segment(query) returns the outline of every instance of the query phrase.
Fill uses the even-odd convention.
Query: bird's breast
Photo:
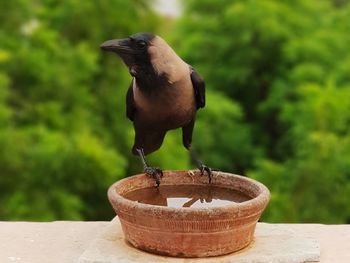
[[[196,110],[194,92],[190,78],[188,77],[174,83],[158,87],[151,93],[146,93],[139,89],[135,83],[133,87],[134,99],[136,109],[135,124],[143,126],[150,126],[150,128],[158,128],[166,130],[177,128],[184,125],[193,119]]]

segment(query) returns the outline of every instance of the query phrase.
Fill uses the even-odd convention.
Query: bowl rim
[[[135,209],[145,212],[154,212],[155,209],[165,213],[170,213],[174,212],[184,214],[182,215],[195,214],[208,213],[208,211],[215,211],[215,214],[220,213],[230,213],[233,209],[237,210],[248,209],[257,208],[256,213],[250,215],[260,214],[265,208],[270,198],[270,191],[265,185],[251,178],[245,176],[219,171],[213,171],[214,175],[228,176],[232,176],[247,182],[251,185],[255,185],[258,189],[259,193],[256,197],[240,203],[231,202],[233,203],[223,206],[218,206],[195,208],[171,207],[139,203],[139,202],[130,200],[117,193],[116,188],[121,185],[141,177],[150,178],[144,173],[142,173],[127,177],[117,181],[110,186],[107,193],[108,198],[110,202],[115,209],[117,204],[127,207],[132,207]],[[164,175],[171,173],[180,173],[189,172],[198,173],[198,170],[163,170]],[[212,185],[216,185],[214,181]],[[223,186],[217,185],[219,187]]]

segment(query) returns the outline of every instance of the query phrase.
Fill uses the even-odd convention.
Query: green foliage
[[[125,120],[124,103],[126,90],[130,79],[122,64],[115,58],[103,57],[99,47],[102,42],[112,37],[123,37],[138,30],[153,31],[159,18],[150,10],[147,1],[136,1],[131,5],[125,1],[112,0],[108,1],[82,2],[73,0],[65,1],[41,1],[37,3],[19,0],[0,3],[0,67],[0,164],[1,170],[0,195],[3,205],[0,211],[0,218],[19,220],[46,220],[65,219],[106,220],[114,215],[107,201],[106,190],[111,183],[127,175],[135,160],[129,159],[130,145],[125,145],[125,141],[131,144],[132,125]],[[129,22],[129,17],[133,17],[133,23]]]
[[[175,50],[205,78],[207,90],[207,106],[198,112],[192,144],[203,162],[212,167],[231,172],[245,174],[266,184],[271,191],[271,201],[263,219],[270,222],[303,222],[350,223],[350,208],[347,200],[350,195],[350,79],[349,24],[350,6],[348,1],[312,0],[308,1],[244,0],[185,0],[183,16],[170,24],[150,10],[151,1],[144,0],[130,1],[117,0],[85,1],[70,0],[64,1],[51,0],[35,1],[15,0],[0,2],[0,197],[2,204],[0,220],[55,220],[60,219],[105,220],[114,216],[106,197],[106,190],[111,183],[130,174],[139,173],[142,169],[138,158],[131,155],[134,134],[131,122],[125,116],[125,94],[131,78],[119,58],[100,52],[99,45],[107,39],[122,37],[141,31],[162,32],[165,39],[170,40]],[[193,169],[188,153],[182,146],[181,130],[169,132],[161,149],[149,157],[149,162],[164,169]]]
[[[233,102],[222,94],[216,92],[208,91],[207,96],[206,108],[198,113],[198,119],[196,123],[196,128],[194,134],[194,147],[206,163],[213,164],[222,170],[228,171],[243,172],[245,167],[249,167],[250,162],[257,150],[253,146],[249,127],[242,122],[243,114],[239,104]]]
[[[222,92],[226,101],[242,112],[241,117],[232,123],[225,115],[213,118],[226,124],[232,134],[220,140],[226,131],[222,128],[212,137],[203,137],[204,147],[215,144],[209,155],[211,159],[217,154],[222,158],[212,162],[232,171],[240,167],[250,176],[264,182],[270,189],[272,193],[271,203],[264,217],[266,221],[281,222],[308,222],[345,223],[350,221],[350,213],[347,198],[350,194],[349,156],[350,100],[349,63],[350,53],[348,48],[350,40],[348,18],[350,7],[348,2],[314,1],[239,1],[204,1],[192,0],[183,2],[186,12],[178,25],[178,42],[182,53],[190,64],[194,64],[205,77],[209,89]],[[227,155],[223,147],[229,148],[231,160],[225,160]],[[209,120],[198,132],[208,129]],[[235,155],[232,151],[236,146],[240,151]]]

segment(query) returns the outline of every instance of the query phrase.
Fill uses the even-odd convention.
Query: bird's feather
[[[197,109],[205,107],[205,83],[203,79],[197,72],[193,67],[190,67],[191,71],[191,79],[192,83],[195,93],[195,97]]]
[[[126,114],[128,118],[132,121],[134,120],[134,116],[136,109],[134,101],[133,88],[133,84],[134,80],[133,80],[130,85],[126,95]]]
[[[191,147],[192,140],[192,136],[195,120],[195,116],[189,123],[182,127],[182,134],[183,144],[185,148],[189,150]]]
[[[159,130],[149,130],[145,131],[144,129],[137,127],[134,123],[135,131],[135,140],[134,145],[132,151],[133,154],[137,155],[137,151],[136,150],[137,148],[141,148],[144,150],[144,154],[147,155],[159,149],[163,142],[166,132],[167,131]]]

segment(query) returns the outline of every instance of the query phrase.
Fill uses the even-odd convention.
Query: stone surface
[[[104,221],[96,222],[62,221],[37,223],[25,222],[0,222],[0,263],[77,263],[80,256],[91,244],[111,223]],[[296,234],[318,240],[321,248],[321,263],[350,263],[350,225],[333,225],[311,224],[271,224],[271,226],[282,227],[292,229]],[[216,262],[215,257],[211,262]],[[164,259],[164,263],[168,260]]]
[[[77,262],[77,258],[81,255],[94,238],[101,234],[110,222],[76,222],[59,221],[55,222],[36,223],[32,222],[0,222],[0,263],[68,263]]]
[[[319,261],[320,257],[320,247],[318,241],[313,238],[302,236],[284,225],[258,223],[253,243],[248,247],[238,252],[224,256],[217,257],[193,259],[175,258],[154,255],[149,253],[138,250],[125,242],[119,221],[116,217],[112,222],[100,236],[94,240],[86,251],[81,256],[78,261],[80,263],[106,263],[129,262],[174,262],[193,263],[197,262],[246,263],[291,263],[312,262]]]

